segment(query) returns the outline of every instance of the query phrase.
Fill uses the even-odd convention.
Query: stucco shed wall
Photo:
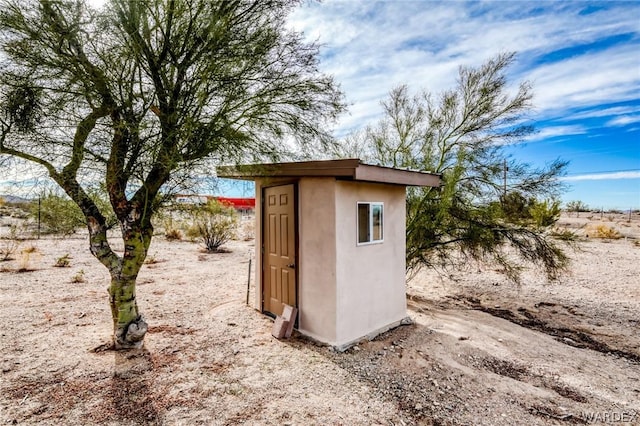
[[[336,228],[335,199],[336,181],[332,178],[302,178],[299,182],[299,243],[298,294],[299,316],[298,331],[325,343],[336,344]]]
[[[406,317],[405,278],[405,190],[403,186],[357,182],[336,181],[336,275],[337,289],[336,296],[337,304],[336,345],[341,346],[359,339],[371,333],[397,323]],[[357,202],[384,202],[383,221],[383,242],[357,246]]]

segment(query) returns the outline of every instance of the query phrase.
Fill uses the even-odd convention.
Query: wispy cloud
[[[583,174],[579,175],[562,177],[561,180],[566,181],[577,181],[600,180],[608,180],[631,179],[640,179],[640,170],[636,171],[626,171],[603,173]]]
[[[639,62],[637,54],[639,45],[626,45],[611,48],[606,51],[583,55],[546,65],[540,65],[526,76],[533,82],[535,89],[535,97],[534,102],[539,111],[548,117],[554,117],[561,118],[571,114],[572,109],[637,99],[640,88],[640,75],[638,71]]]
[[[640,122],[640,115],[625,115],[614,118],[606,123],[607,126],[625,126],[631,124]]]
[[[581,125],[567,125],[565,126],[551,126],[545,127],[529,137],[526,141],[532,141],[555,138],[560,137],[574,135],[581,135],[587,133],[587,129]]]
[[[483,2],[479,3],[415,1],[390,2],[372,1],[328,1],[321,3],[311,3],[295,12],[290,19],[291,27],[304,32],[310,40],[318,40],[323,46],[321,68],[337,77],[353,106],[351,113],[340,121],[341,128],[362,127],[368,120],[381,114],[380,102],[395,85],[406,83],[414,90],[425,88],[435,93],[455,86],[458,66],[463,65],[476,66],[500,52],[517,50],[519,60],[512,70],[511,81],[527,79],[534,83],[536,114],[539,119],[560,119],[573,115],[573,111],[637,98],[640,87],[638,51],[640,44],[639,7],[632,3],[610,2],[606,8],[590,13],[581,13],[586,6],[580,2],[522,2]],[[637,34],[619,46],[599,46],[599,42],[622,34]],[[574,47],[572,54],[555,57],[552,53]]]
[[[640,113],[640,106],[635,106],[624,106],[595,109],[573,113],[565,118],[572,120],[575,120],[591,118],[596,118],[617,116],[631,114]]]

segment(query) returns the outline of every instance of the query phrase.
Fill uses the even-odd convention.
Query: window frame
[[[357,201],[356,216],[356,245],[361,246],[384,243],[384,202],[380,201]],[[360,205],[367,205],[368,207],[368,241],[360,242]],[[374,239],[374,207],[380,207],[380,239]]]

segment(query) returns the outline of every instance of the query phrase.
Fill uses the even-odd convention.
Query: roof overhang
[[[441,185],[441,175],[432,173],[364,164],[358,159],[332,160],[261,164],[254,164],[230,166],[217,166],[217,177],[236,179],[251,180],[262,178],[289,178],[312,177],[333,177],[337,179],[392,184],[410,186],[437,187]]]

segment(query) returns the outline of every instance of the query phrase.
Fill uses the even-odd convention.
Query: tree
[[[285,19],[293,4],[284,0],[253,1],[173,0],[113,0],[99,12],[82,1],[26,0],[0,0],[0,44],[4,57],[0,71],[2,89],[0,153],[41,166],[81,209],[86,219],[91,253],[109,270],[111,281],[109,288],[115,348],[141,347],[147,326],[136,304],[136,279],[152,239],[153,229],[151,219],[164,192],[190,177],[207,162],[276,158],[286,150],[283,140],[305,143],[329,141],[324,126],[344,109],[342,97],[332,79],[317,70],[317,45],[303,43],[301,35],[285,29]],[[104,184],[124,242],[124,254],[113,252],[107,233],[109,222],[87,187],[100,181]]]
[[[535,169],[508,156],[504,148],[506,144],[519,141],[535,130],[522,120],[531,106],[532,91],[528,83],[523,83],[512,93],[507,86],[506,69],[514,60],[514,54],[501,54],[477,68],[460,67],[457,87],[435,96],[426,91],[412,97],[407,86],[395,87],[383,103],[384,117],[376,124],[349,138],[347,145],[349,153],[356,152],[367,160],[382,165],[434,172],[442,175],[443,186],[439,188],[409,188],[407,196],[407,271],[415,274],[422,266],[446,267],[465,262],[469,259],[496,261],[510,278],[517,280],[523,262],[538,265],[552,278],[566,266],[567,259],[563,252],[536,222],[549,224],[557,214],[554,209],[555,203],[539,206],[534,221],[530,210],[540,199],[553,198],[562,187],[556,178],[563,173],[567,163],[557,160],[544,169]],[[516,217],[513,211],[523,212],[530,217]]]
[[[571,212],[575,212],[577,217],[579,216],[579,212],[584,212],[589,210],[588,206],[583,202],[578,200],[574,200],[574,201],[567,202],[566,207],[567,211]]]

